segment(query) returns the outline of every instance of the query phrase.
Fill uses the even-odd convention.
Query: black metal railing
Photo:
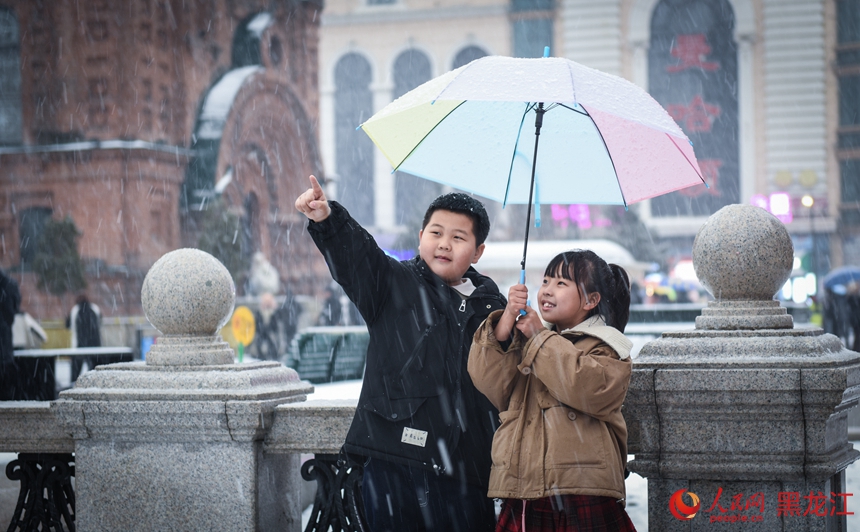
[[[317,489],[310,519],[304,532],[326,532],[330,529],[335,532],[368,532],[363,513],[363,504],[361,496],[361,481],[364,467],[342,454],[316,454],[313,459],[307,461],[302,465],[301,474],[306,481],[317,481]]]
[[[16,459],[6,465],[6,476],[11,480],[20,482],[20,489],[17,504],[7,532],[26,532],[38,530],[44,531],[75,532],[75,498],[71,480],[75,473],[74,456],[70,454],[20,453]]]

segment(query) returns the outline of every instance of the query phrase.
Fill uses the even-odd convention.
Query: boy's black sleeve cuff
[[[343,226],[350,218],[348,211],[342,205],[335,201],[329,201],[329,205],[331,209],[330,215],[324,220],[320,222],[315,222],[309,219],[308,228],[308,232],[316,239],[326,239],[338,234]]]

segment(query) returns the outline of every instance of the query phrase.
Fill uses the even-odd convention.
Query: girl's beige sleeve
[[[598,339],[586,336],[574,342],[552,331],[543,331],[530,340],[525,347],[526,354],[521,366],[529,365],[537,378],[541,380],[553,396],[564,404],[598,419],[605,418],[621,408],[628,388],[632,370],[630,359],[621,360],[612,348]]]
[[[503,411],[507,409],[516,378],[519,374],[517,366],[521,359],[523,339],[518,330],[506,352],[495,338],[494,329],[504,310],[497,310],[490,314],[475,333],[468,360],[468,372],[476,388],[484,394],[498,410]]]

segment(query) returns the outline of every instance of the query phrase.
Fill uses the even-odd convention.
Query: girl
[[[621,409],[631,377],[630,342],[622,333],[628,321],[630,301],[629,282],[626,272],[618,265],[609,265],[592,251],[576,250],[559,254],[548,264],[537,300],[543,319],[551,325],[548,330],[527,302],[527,288],[522,284],[511,287],[506,309],[493,312],[475,333],[467,368],[476,387],[499,409],[501,424],[493,438],[489,497],[504,499],[496,532],[567,531],[636,531],[624,509],[627,430]]]

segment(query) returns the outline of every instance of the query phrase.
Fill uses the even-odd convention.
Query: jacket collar
[[[560,334],[582,334],[598,338],[608,344],[611,348],[615,350],[621,359],[625,359],[629,357],[633,344],[627,337],[616,328],[606,325],[604,320],[600,315],[595,315],[572,328],[566,329],[560,332]]]
[[[464,277],[470,279],[476,288],[471,297],[482,295],[480,296],[498,294],[499,291],[494,281],[490,278],[480,273],[471,266],[464,274]],[[454,290],[431,270],[427,264],[418,255],[407,261],[414,264],[421,274],[439,288],[446,288]]]

